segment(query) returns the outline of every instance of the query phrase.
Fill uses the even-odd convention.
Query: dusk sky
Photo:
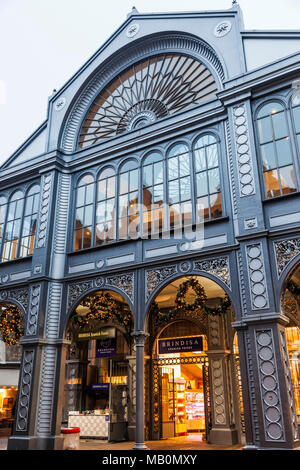
[[[99,0],[0,0],[0,30],[1,52],[0,85],[0,164],[2,164],[46,118],[48,97],[52,94],[53,89],[59,89],[90,57],[124,21],[134,5],[140,13],[176,11],[196,11],[226,9],[231,8],[232,0],[185,0],[185,2],[173,0],[116,0],[112,2]],[[299,29],[300,7],[300,0],[239,0],[243,12],[246,29]]]

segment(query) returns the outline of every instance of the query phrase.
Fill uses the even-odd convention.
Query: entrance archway
[[[22,348],[19,342],[23,335],[25,322],[23,313],[18,306],[10,302],[0,302],[0,362],[7,364],[4,370],[2,369],[0,375],[0,436],[8,437],[11,435],[16,413],[18,388],[19,370],[18,364],[21,360],[22,352]]]
[[[284,285],[281,298],[281,305],[284,315],[289,318],[289,322],[285,328],[285,338],[281,336],[282,347],[285,354],[285,362],[289,369],[287,372],[290,377],[292,387],[291,394],[291,405],[293,409],[293,413],[296,417],[296,423],[294,423],[295,430],[295,434],[300,425],[300,263],[299,261],[288,274],[283,284]]]
[[[66,329],[66,337],[70,343],[66,353],[66,363],[62,423],[69,426],[78,426],[81,430],[80,434],[82,438],[96,438],[116,441],[128,439],[133,416],[132,394],[133,370],[132,364],[133,344],[131,333],[133,329],[133,316],[127,303],[119,293],[111,290],[99,290],[83,297],[71,314]]]
[[[176,278],[164,287],[156,296],[149,309],[148,318],[150,369],[150,396],[152,396],[149,415],[151,439],[158,439],[197,433],[209,443],[232,445],[242,442],[241,414],[243,409],[240,405],[239,383],[233,347],[234,331],[231,325],[234,315],[230,300],[222,287],[214,281],[206,277],[194,275]]]

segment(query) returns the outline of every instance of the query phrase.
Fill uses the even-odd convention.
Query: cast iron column
[[[135,443],[134,450],[146,450],[147,448],[144,441],[145,432],[144,429],[144,416],[145,412],[144,401],[144,346],[145,340],[148,334],[143,331],[137,331],[132,333],[136,343],[136,424]]]

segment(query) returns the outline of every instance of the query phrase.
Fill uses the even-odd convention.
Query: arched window
[[[208,134],[199,138],[194,145],[194,163],[196,183],[197,211],[197,223],[204,219],[204,220],[215,219],[222,216],[222,211],[221,190],[219,169],[218,146],[216,138],[213,135]]]
[[[292,101],[292,112],[295,129],[296,134],[298,143],[298,150],[300,153],[300,96],[298,92],[293,98]]]
[[[26,196],[23,223],[22,230],[22,234],[20,248],[20,257],[25,257],[31,255],[33,252],[36,233],[37,220],[37,216],[39,208],[39,197],[40,189],[39,185],[35,185],[31,187]]]
[[[15,191],[10,198],[9,203],[5,229],[4,234],[4,239],[2,255],[2,262],[15,259],[18,257],[18,248],[20,236],[21,226],[23,211],[24,199],[24,195],[22,191]]]
[[[164,177],[163,158],[161,154],[157,152],[153,152],[145,158],[143,165],[143,174],[142,178],[143,198],[143,235],[147,235],[158,232],[163,228],[163,223],[164,217],[163,213],[164,197]]]
[[[96,215],[96,246],[110,241],[115,240],[115,171],[111,168],[105,168],[100,174],[98,180]]]
[[[7,207],[7,200],[4,196],[0,196],[0,252],[1,254],[2,240],[3,242],[4,233],[4,229],[5,219]]]
[[[79,250],[84,248],[88,248],[92,246],[93,220],[94,196],[95,186],[94,177],[89,174],[85,175],[79,180],[76,191],[76,210],[74,232],[74,251]]]
[[[188,148],[185,144],[179,143],[173,146],[168,156],[168,198],[170,222],[170,228],[180,227],[192,224],[192,214],[191,191],[190,161]]]
[[[119,176],[119,201],[118,214],[119,222],[118,226],[119,230],[119,239],[137,238],[139,227],[139,213],[138,209],[139,199],[138,189],[139,183],[139,175],[137,163],[131,159],[125,163],[121,168]]]
[[[294,192],[297,190],[295,175],[292,158],[290,139],[287,123],[285,111],[282,105],[276,102],[270,102],[261,108],[257,116],[257,122],[258,134],[264,177],[266,197],[270,198]]]

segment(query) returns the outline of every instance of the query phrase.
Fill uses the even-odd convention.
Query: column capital
[[[140,330],[141,331],[135,331],[131,333],[131,335],[134,339],[136,344],[136,346],[144,346],[144,344],[146,339],[149,335],[150,334],[144,331]]]

